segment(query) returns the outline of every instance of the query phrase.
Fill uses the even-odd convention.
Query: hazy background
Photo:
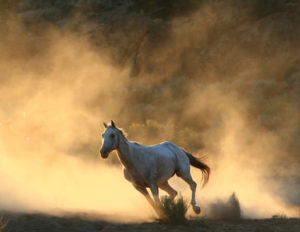
[[[284,214],[288,216],[299,216],[300,194],[299,114],[300,78],[299,54],[300,14],[298,1],[269,0],[265,1],[191,1],[100,1],[95,0],[85,1],[41,1],[1,1],[0,62],[0,208],[20,211],[90,211],[108,215],[116,214],[129,216],[121,220],[147,220],[154,214],[147,202],[123,177],[122,170],[114,153],[108,160],[101,160],[98,153],[101,144],[102,122],[113,119],[126,133],[129,139],[145,144],[151,144],[169,140],[197,155],[206,155],[205,161],[212,169],[211,181],[203,190],[198,189],[197,197],[204,214],[209,211],[209,204],[218,200],[227,200],[234,191],[240,201],[243,217],[269,217],[275,214]],[[175,178],[171,184],[190,199],[190,192],[186,184]],[[192,170],[194,178],[200,183],[201,171]]]

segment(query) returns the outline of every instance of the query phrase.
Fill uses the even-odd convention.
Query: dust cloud
[[[210,166],[212,171],[210,182],[204,189],[198,190],[198,200],[203,207],[203,211],[208,217],[215,218],[228,218],[233,208],[233,214],[237,213],[229,198],[234,191],[240,203],[241,216],[248,218],[265,218],[279,214],[283,214],[292,217],[299,217],[299,208],[290,204],[287,200],[272,191],[274,182],[269,180],[275,178],[276,174],[272,175],[274,171],[273,166],[277,161],[283,164],[286,160],[273,160],[275,156],[278,159],[283,159],[285,146],[277,135],[260,129],[252,125],[246,115],[245,106],[244,102],[231,96],[225,95],[218,90],[215,85],[212,89],[208,88],[209,93],[203,92],[199,93],[201,99],[196,103],[203,106],[207,104],[222,112],[222,126],[216,131],[209,131],[213,134],[204,135],[204,139],[209,143],[213,144],[211,151],[200,150],[199,154],[214,154],[215,156],[210,155],[206,156],[206,161]],[[173,184],[178,186],[179,189],[184,189],[184,196],[190,197],[190,192],[181,181],[177,180]],[[192,168],[192,174],[194,178],[199,184],[202,177],[199,170]],[[291,175],[291,177],[297,173],[297,169],[294,165],[288,171],[284,171],[284,175]],[[294,191],[297,186],[291,186],[291,191]],[[279,172],[283,171],[278,168]]]
[[[220,220],[237,220],[241,218],[241,211],[239,201],[234,192],[229,198],[227,202],[218,201],[210,204],[209,206],[209,210],[207,214],[209,219],[210,218]]]
[[[41,52],[38,58],[30,57],[30,62],[26,62],[22,54],[9,54],[14,50],[12,46],[1,48],[8,53],[6,59],[1,59],[1,67],[5,67],[7,72],[1,76],[0,145],[1,164],[0,168],[1,184],[1,209],[23,211],[36,211],[57,212],[61,210],[72,211],[89,211],[112,215],[119,215],[119,220],[144,219],[152,214],[151,208],[144,204],[144,200],[123,177],[122,169],[115,166],[110,167],[100,160],[99,149],[101,144],[102,122],[116,116],[112,113],[117,113],[118,101],[122,94],[122,88],[126,82],[126,71],[118,71],[97,53],[87,46],[88,42],[69,36],[62,37],[55,33],[51,32],[51,40],[46,42],[48,47],[45,53]],[[95,99],[99,102],[92,112],[91,107]],[[19,40],[18,36],[14,38],[15,42]]]
[[[230,5],[218,7],[211,3],[189,16],[188,21],[179,17],[169,23],[168,39],[153,48],[153,41],[144,40],[135,61],[139,71],[132,76],[132,64],[126,63],[123,68],[114,63],[108,48],[96,48],[86,36],[63,32],[50,27],[39,37],[32,37],[20,23],[13,20],[6,25],[6,32],[1,31],[0,85],[0,208],[8,210],[57,212],[61,210],[72,211],[89,211],[119,216],[118,220],[149,220],[153,215],[153,211],[145,200],[123,177],[122,169],[112,158],[105,162],[98,155],[101,141],[102,122],[112,119],[127,132],[129,139],[148,144],[170,140],[194,154],[207,155],[205,162],[211,167],[212,173],[210,181],[204,189],[198,188],[197,196],[204,216],[215,202],[226,202],[234,191],[239,201],[242,217],[261,218],[283,213],[290,217],[299,215],[298,203],[290,197],[289,192],[299,193],[299,185],[285,185],[292,179],[296,181],[299,176],[299,163],[297,139],[299,127],[299,108],[295,107],[299,96],[296,86],[298,82],[294,76],[284,77],[292,72],[297,52],[292,43],[282,42],[280,36],[272,34],[272,30],[265,32],[262,43],[250,44],[249,40],[255,41],[268,26],[263,20],[254,23],[247,28],[252,21],[248,13],[238,22],[240,11]],[[170,183],[190,200],[190,191],[184,182],[175,177]],[[262,48],[265,44],[277,46],[273,54],[263,55]],[[199,183],[201,179],[201,171],[192,169],[193,178]],[[227,27],[228,34],[221,36]]]

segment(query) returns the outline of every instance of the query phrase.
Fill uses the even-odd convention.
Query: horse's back
[[[171,175],[171,177],[175,173],[180,174],[177,172],[182,170],[188,168],[189,170],[189,164],[190,166],[189,160],[187,156],[184,151],[175,144],[171,142],[166,141],[166,142],[152,146],[152,148],[155,152],[157,156],[158,165],[162,173],[166,173],[166,175]]]
[[[165,142],[151,146],[149,146],[149,150],[150,148],[153,152],[154,153],[159,156],[174,157],[179,161],[182,162],[189,162],[189,160],[187,156],[183,150],[175,144],[171,142],[167,141],[165,141]]]

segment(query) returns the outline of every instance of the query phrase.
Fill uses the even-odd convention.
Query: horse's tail
[[[201,158],[197,158],[191,154],[185,151],[184,151],[188,158],[189,158],[190,162],[191,165],[195,167],[200,169],[201,170],[203,175],[202,178],[203,182],[203,186],[208,182],[210,174],[210,167],[201,161]]]

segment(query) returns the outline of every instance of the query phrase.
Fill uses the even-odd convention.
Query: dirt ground
[[[163,225],[155,222],[147,223],[117,223],[102,219],[90,217],[86,215],[79,214],[64,216],[54,216],[42,214],[8,213],[1,213],[2,217],[9,222],[3,232],[74,232],[94,232],[98,231],[107,232],[117,232],[138,231],[149,232],[153,231],[157,232],[164,231],[181,231],[218,232],[233,232],[237,231],[252,232],[300,232],[300,219],[295,219],[277,218],[253,220],[245,219],[233,221],[219,221],[204,219],[190,220],[187,225]]]

